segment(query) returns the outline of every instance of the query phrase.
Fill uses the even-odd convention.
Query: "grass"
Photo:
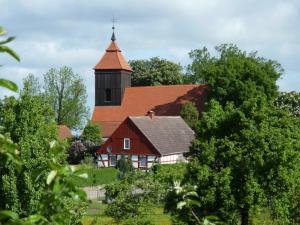
[[[87,211],[87,215],[83,217],[82,221],[83,225],[112,225],[121,225],[115,222],[114,222],[113,218],[109,217],[104,214],[105,208],[106,210],[107,205],[97,201],[92,201],[89,206],[89,207]],[[155,225],[171,225],[171,222],[170,215],[166,214],[163,213],[163,208],[161,207],[156,207],[151,209],[151,214],[148,216]]]
[[[87,173],[88,174],[88,178],[86,179],[78,177],[74,178],[73,180],[76,185],[80,187],[84,187],[89,186],[107,184],[113,182],[117,179],[117,170],[114,168],[99,168],[99,169],[93,166],[82,164],[84,165],[78,165],[83,173]]]

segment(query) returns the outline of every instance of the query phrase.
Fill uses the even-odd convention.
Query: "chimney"
[[[151,111],[148,111],[147,115],[151,118],[149,119],[154,119],[155,113],[153,110],[149,110]]]

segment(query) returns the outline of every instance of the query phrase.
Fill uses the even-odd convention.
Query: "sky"
[[[0,0],[0,25],[7,29],[9,36],[17,36],[16,40],[9,44],[21,56],[21,62],[16,61],[9,57],[2,54],[0,56],[0,76],[15,81],[22,89],[22,81],[29,73],[33,74],[43,80],[43,75],[51,68],[59,68],[65,65],[72,67],[75,73],[80,74],[86,84],[88,96],[88,104],[91,113],[94,105],[94,75],[93,67],[99,60],[110,42],[112,22],[113,17],[117,18],[116,33],[117,42],[127,60],[138,59],[146,59],[157,56],[179,63],[184,67],[190,63],[188,54],[191,50],[206,47],[213,52],[215,46],[225,43],[233,43],[243,50],[250,51],[258,51],[259,56],[279,61],[285,71],[278,84],[281,91],[300,91],[300,0],[151,0],[50,0]],[[14,93],[0,88],[0,97]]]

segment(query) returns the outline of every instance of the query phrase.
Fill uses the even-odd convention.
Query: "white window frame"
[[[131,145],[131,143],[130,138],[124,138],[123,143],[123,149],[128,150],[130,149]],[[128,141],[128,148],[126,145],[126,141]]]

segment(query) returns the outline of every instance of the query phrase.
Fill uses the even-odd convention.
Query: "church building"
[[[115,35],[113,31],[110,43],[104,54],[94,68],[95,78],[95,105],[92,117],[92,122],[99,124],[102,130],[102,135],[106,141],[101,149],[99,149],[98,154],[103,154],[106,159],[110,161],[109,157],[111,149],[106,146],[113,146],[112,144],[108,145],[107,142],[112,142],[112,137],[124,140],[124,146],[118,148],[124,148],[128,139],[126,135],[130,132],[123,128],[127,126],[123,123],[134,125],[138,132],[143,132],[134,121],[143,121],[144,125],[152,121],[158,121],[154,119],[148,121],[142,118],[150,115],[156,117],[161,121],[166,117],[167,122],[160,122],[166,126],[165,128],[157,126],[155,127],[160,130],[171,129],[177,129],[173,125],[171,128],[168,124],[179,121],[185,123],[179,116],[182,106],[189,101],[194,102],[200,113],[203,109],[208,88],[207,85],[189,85],[191,84],[135,87],[131,87],[131,74],[133,70],[127,62],[117,44]],[[147,156],[147,152],[143,153],[143,149],[138,149],[139,155],[134,154],[136,158]],[[150,158],[161,156],[161,153],[157,152]],[[180,152],[188,151],[189,143]],[[113,149],[114,157],[118,154],[116,149]],[[174,142],[175,140],[167,139],[165,142]],[[187,130],[189,138],[193,135]],[[116,137],[115,131],[121,137]],[[119,149],[120,155],[124,149]],[[122,125],[123,129],[117,129]],[[177,137],[177,144],[180,137]],[[129,157],[131,153],[127,151]],[[167,153],[172,154],[171,150]],[[183,125],[180,127],[186,129]],[[172,130],[167,131],[172,133]],[[141,139],[148,137],[145,136]],[[105,150],[107,154],[104,154]],[[159,141],[164,142],[164,140]]]

